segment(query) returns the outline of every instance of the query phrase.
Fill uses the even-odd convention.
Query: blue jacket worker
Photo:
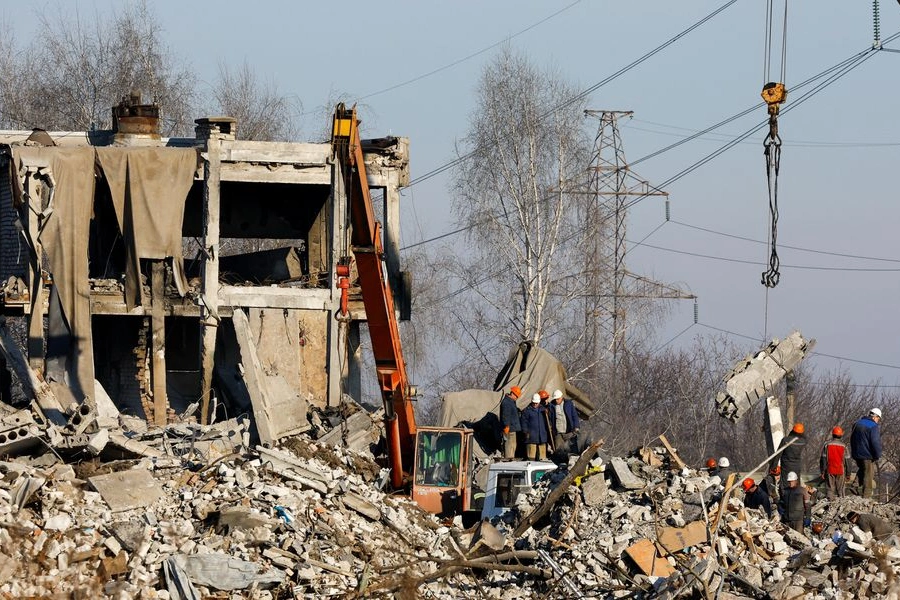
[[[883,414],[879,408],[872,408],[867,416],[861,418],[854,424],[851,435],[851,455],[858,467],[857,479],[864,498],[872,498],[874,494],[875,483],[874,478],[874,465],[882,456],[882,446],[879,425]]]
[[[504,458],[514,458],[516,453],[517,443],[517,435],[522,429],[519,412],[516,401],[521,396],[522,390],[517,386],[512,386],[508,394],[504,395],[500,404],[500,421],[502,429],[504,442]]]
[[[549,439],[549,433],[546,412],[540,403],[541,399],[539,394],[534,394],[530,405],[522,412],[521,421],[526,443],[526,453],[528,460],[546,460],[546,445]]]

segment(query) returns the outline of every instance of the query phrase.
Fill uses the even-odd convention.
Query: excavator
[[[413,403],[417,390],[408,381],[392,292],[385,272],[380,225],[376,219],[367,179],[356,107],[348,108],[342,103],[337,105],[333,118],[332,144],[336,167],[340,168],[349,204],[352,256],[343,256],[336,269],[341,297],[341,318],[347,319],[351,264],[355,260],[384,408],[385,437],[393,488],[399,490],[410,486],[412,499],[426,511],[445,516],[461,515],[480,518],[485,508],[489,516],[496,516],[512,506],[518,493],[530,487],[545,473],[557,467],[552,463],[528,461],[501,462],[490,465],[485,494],[473,494],[474,472],[474,431],[466,428],[417,427]]]
[[[334,114],[332,143],[336,164],[340,166],[348,197],[352,229],[351,240],[353,256],[343,257],[337,269],[338,285],[342,292],[341,310],[346,317],[351,261],[355,258],[378,380],[384,405],[384,422],[392,485],[396,489],[404,489],[411,473],[412,498],[427,511],[435,513],[459,514],[471,509],[471,453],[473,441],[473,430],[417,427],[413,404],[415,389],[409,382],[406,370],[392,292],[385,274],[380,226],[376,219],[367,179],[356,109],[338,103]]]

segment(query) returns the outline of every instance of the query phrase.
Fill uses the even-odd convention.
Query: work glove
[[[503,430],[504,435],[508,435],[510,432],[510,428],[508,425],[504,427]]]

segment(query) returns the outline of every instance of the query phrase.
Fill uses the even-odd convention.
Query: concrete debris
[[[590,465],[586,477],[561,468],[518,497],[514,511],[465,531],[460,518],[442,522],[400,495],[383,493],[377,484],[383,470],[365,453],[311,439],[337,424],[322,413],[312,421],[316,432],[275,441],[273,447],[250,446],[246,422],[233,420],[207,427],[188,422],[148,429],[121,417],[121,425],[96,429],[108,432],[109,441],[96,457],[85,451],[63,463],[53,454],[13,456],[0,464],[0,597],[99,597],[183,600],[203,598],[306,599],[327,597],[526,598],[749,598],[896,598],[900,547],[882,544],[844,522],[846,511],[874,512],[897,527],[900,522],[900,508],[854,497],[817,501],[811,519],[824,525],[821,533],[798,533],[742,505],[740,492],[724,499],[722,481],[685,466],[665,440],[631,456],[594,460],[585,454],[569,464]]]
[[[797,366],[815,346],[815,339],[805,340],[798,330],[781,340],[775,339],[763,349],[740,360],[725,377],[725,391],[718,393],[715,400],[719,414],[735,423],[762,399],[766,398],[780,380]]]

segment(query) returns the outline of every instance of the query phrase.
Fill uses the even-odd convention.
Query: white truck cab
[[[536,482],[542,478],[544,474],[557,469],[557,465],[549,461],[501,461],[490,464],[481,518],[488,519],[502,515],[515,506],[519,494],[530,490]]]

